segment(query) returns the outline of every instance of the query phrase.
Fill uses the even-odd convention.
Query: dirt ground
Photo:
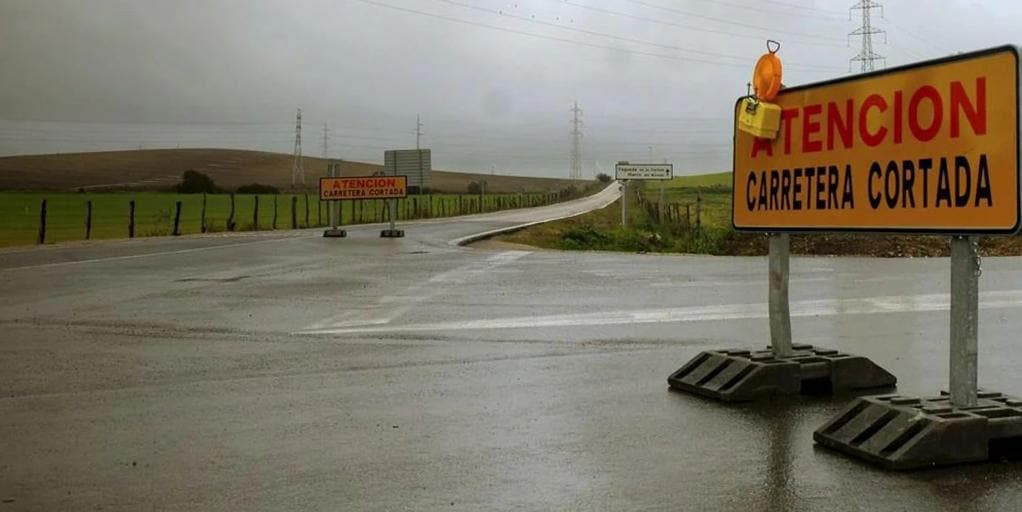
[[[949,237],[933,236],[833,234],[792,235],[791,249],[793,254],[808,255],[846,255],[884,257],[940,257],[949,255]],[[980,243],[981,254],[985,256],[1015,256],[1022,255],[1022,236],[981,238]],[[736,233],[731,242],[731,252],[735,255],[767,255],[767,236],[760,234]]]

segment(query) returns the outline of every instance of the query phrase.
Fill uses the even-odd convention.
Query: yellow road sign
[[[390,199],[407,197],[407,178],[403,176],[361,176],[357,177],[329,178],[325,177],[320,179],[320,200],[375,199]]]
[[[1020,221],[1019,132],[1019,49],[1007,46],[822,83],[785,89],[774,101],[782,108],[780,135],[774,140],[759,139],[736,129],[734,151],[733,223],[736,229],[752,231],[868,231],[964,234],[1009,234],[1018,231]]]

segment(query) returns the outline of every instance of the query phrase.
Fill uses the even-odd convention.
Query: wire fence
[[[231,231],[249,231],[324,227],[329,223],[328,203],[311,194],[181,194],[150,192],[136,193],[37,193],[0,192],[0,246],[39,244],[83,240],[183,235]],[[397,200],[396,221],[448,217],[546,205],[580,196],[582,191],[568,189],[549,193],[480,194],[423,194]],[[387,200],[367,199],[340,201],[340,225],[389,222]]]

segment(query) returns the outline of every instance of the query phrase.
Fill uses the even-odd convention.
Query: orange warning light
[[[776,54],[780,47],[780,43],[770,40],[767,43],[768,53],[761,56],[757,62],[753,77],[753,84],[755,95],[759,101],[772,101],[777,95],[781,89],[782,71],[782,66],[779,58]]]

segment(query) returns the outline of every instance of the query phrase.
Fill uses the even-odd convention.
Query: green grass
[[[725,187],[730,188],[732,185],[732,172],[722,172],[718,173],[676,177],[665,184],[667,188],[713,187]],[[650,187],[659,187],[654,184]]]
[[[665,184],[665,203],[678,205],[683,220],[687,206],[691,226],[695,225],[698,210],[701,229],[692,229],[681,220],[672,222],[658,222],[636,203],[635,188],[639,189],[648,201],[657,202],[661,193],[659,183],[652,181],[632,186],[629,193],[629,226],[622,228],[620,202],[616,202],[606,208],[573,218],[536,226],[497,238],[503,241],[553,249],[570,250],[598,250],[640,252],[670,252],[720,254],[728,254],[736,234],[731,226],[731,173],[719,173],[707,175],[679,177]]]
[[[66,193],[0,192],[0,246],[30,245],[37,242],[41,200],[47,199],[47,243],[84,240],[86,203],[93,201],[92,239],[127,238],[130,200],[136,201],[135,236],[165,236],[172,233],[177,200],[182,202],[180,229],[182,234],[201,233],[203,195],[150,192],[128,193]],[[299,227],[323,226],[328,222],[327,203],[320,203],[315,195],[308,196],[309,217],[306,223],[306,195],[235,195],[235,221],[237,231],[255,229],[254,209],[257,196],[259,202],[258,229],[272,229],[276,199],[277,218],[276,229],[291,229],[291,197],[297,197],[297,218]],[[398,200],[398,220],[479,212],[479,195],[427,195]],[[385,202],[380,200],[341,201],[342,224],[381,222]],[[207,195],[206,220],[210,231],[225,231],[230,217],[230,195]],[[546,200],[543,194],[484,195],[482,210],[487,211],[539,204]]]
[[[730,173],[678,178],[665,184],[665,203],[681,205],[683,212],[686,205],[689,209],[689,213],[694,222],[697,206],[701,202],[701,213],[700,218],[702,226],[716,228],[731,228],[731,214],[732,194]],[[655,182],[646,182],[642,190],[643,195],[649,200],[655,202],[659,202],[659,184]],[[685,183],[700,183],[700,185],[689,185]]]

